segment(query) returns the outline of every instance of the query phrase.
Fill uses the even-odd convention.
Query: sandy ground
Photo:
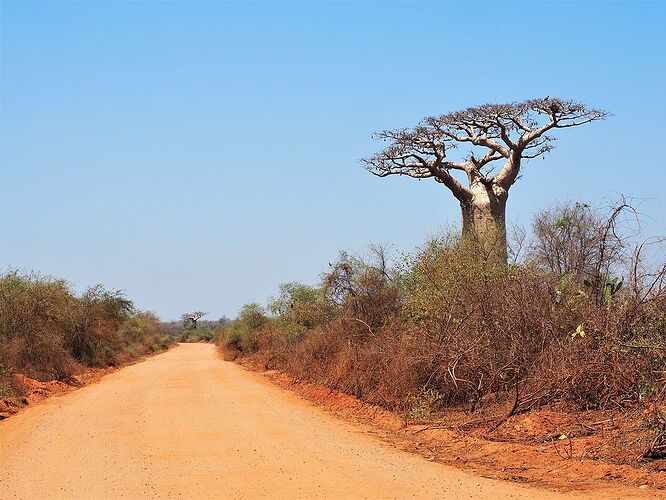
[[[0,498],[88,498],[258,498],[566,498],[555,493],[483,478],[389,447],[354,424],[336,418],[313,405],[230,362],[222,362],[212,344],[183,344],[165,353],[110,374],[97,383],[68,394],[46,400],[0,423]]]

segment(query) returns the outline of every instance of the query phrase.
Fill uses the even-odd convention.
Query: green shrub
[[[9,272],[0,276],[0,364],[2,368],[2,383],[6,388],[12,373],[19,373],[44,381],[56,379],[65,380],[81,369],[81,365],[93,367],[113,365],[167,346],[160,323],[154,314],[135,312],[131,302],[120,292],[109,291],[98,285],[89,289],[79,297],[74,295],[65,281],[35,274],[22,275],[17,272]]]
[[[12,376],[14,371],[8,366],[0,359],[0,400],[13,398],[17,393],[17,388]]]
[[[254,351],[257,347],[257,334],[261,328],[265,326],[268,322],[268,318],[263,309],[259,304],[253,303],[244,305],[239,313],[238,317],[227,326],[224,330],[224,342],[228,345],[243,351]]]
[[[309,330],[324,325],[334,317],[335,309],[332,304],[328,303],[322,289],[305,285],[297,282],[291,282],[280,285],[280,294],[270,302],[268,308],[274,318],[275,324],[286,342],[292,342],[297,340]]]
[[[69,352],[65,344],[67,335],[72,331],[76,320],[78,304],[76,299],[64,281],[34,274],[23,276],[16,272],[9,272],[0,277],[0,357],[15,371],[40,380],[64,379],[72,375],[77,369],[77,364]]]
[[[130,339],[124,339],[120,330],[121,326],[131,315],[133,311],[133,305],[121,292],[105,290],[100,284],[86,290],[77,302],[76,315],[73,327],[66,336],[66,345],[74,357],[80,362],[88,366],[107,366],[118,363],[117,355]]]

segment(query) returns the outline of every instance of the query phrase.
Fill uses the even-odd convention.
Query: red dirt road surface
[[[480,477],[396,449],[365,433],[360,427],[336,418],[309,403],[230,362],[221,361],[213,344],[183,344],[165,353],[110,374],[97,383],[60,397],[52,398],[0,422],[0,499],[80,498],[408,498],[547,498],[566,498],[556,493]],[[615,496],[607,491],[589,497],[624,497],[620,489]]]

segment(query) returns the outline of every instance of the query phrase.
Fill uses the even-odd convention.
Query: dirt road
[[[388,447],[355,426],[338,419],[232,363],[222,361],[211,344],[184,344],[156,357],[108,375],[98,383],[46,401],[0,423],[0,498],[152,498],[159,497],[206,498],[509,498],[558,498],[555,494],[478,477]]]

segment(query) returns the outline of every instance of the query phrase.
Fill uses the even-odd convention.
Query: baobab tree
[[[391,142],[385,149],[373,156],[362,160],[368,170],[378,176],[403,175],[418,179],[431,178],[445,186],[460,203],[462,214],[462,237],[475,243],[475,248],[492,261],[507,262],[507,244],[505,220],[506,207],[509,191],[518,178],[524,161],[543,156],[552,150],[555,138],[547,133],[556,129],[570,128],[607,118],[607,113],[576,102],[547,97],[505,104],[487,104],[444,115],[426,117],[413,128],[383,131],[374,137]],[[461,172],[462,180],[454,172]]]
[[[184,323],[192,325],[192,329],[196,329],[198,321],[203,317],[209,313],[199,311],[183,314],[181,317]]]

